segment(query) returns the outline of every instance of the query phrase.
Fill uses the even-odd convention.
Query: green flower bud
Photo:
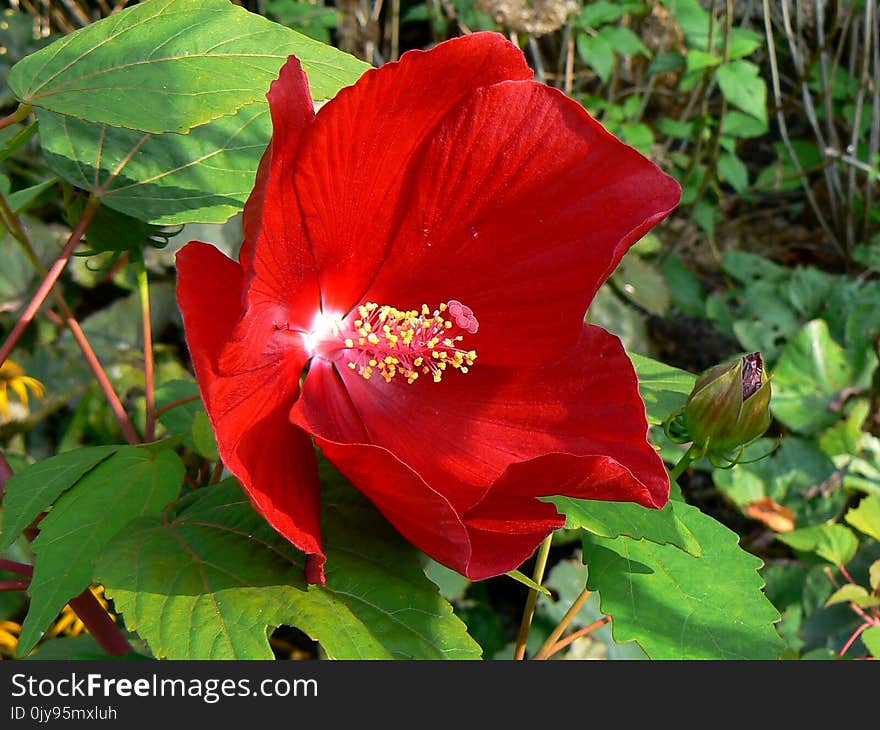
[[[770,409],[771,389],[770,382],[765,373],[761,354],[756,352],[745,356],[732,363],[714,366],[698,378],[684,408],[684,425],[694,445],[704,453],[722,456],[764,434],[771,422]]]

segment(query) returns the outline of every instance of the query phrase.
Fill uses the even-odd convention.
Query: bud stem
[[[669,472],[670,481],[677,482],[678,479],[682,474],[698,457],[694,445],[691,445],[674,467]]]

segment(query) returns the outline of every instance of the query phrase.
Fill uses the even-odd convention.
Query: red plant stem
[[[64,312],[64,321],[80,348],[94,375],[98,381],[127,441],[131,444],[140,443],[140,438],[125,410],[120,399],[82,329],[70,310],[65,305]]]
[[[844,656],[849,649],[855,641],[865,630],[871,626],[871,624],[866,622],[859,626],[851,636],[846,643],[839,652],[838,656]]]
[[[145,420],[144,441],[150,442],[155,440],[156,411],[153,345],[152,339],[151,312],[148,275],[145,262],[142,258],[140,262],[140,269],[138,273],[138,286],[141,302],[144,352],[145,396]]]
[[[583,637],[591,633],[607,623],[611,620],[610,616],[604,616],[588,626],[582,628],[559,641],[549,650],[544,658],[549,658],[549,657],[565,648],[578,639]]]
[[[33,568],[29,565],[6,559],[0,559],[0,570],[11,572],[30,578],[33,573]]]
[[[25,119],[31,110],[31,106],[27,104],[20,104],[14,112],[0,120],[0,130],[19,122]]]
[[[79,222],[57,260],[53,264],[37,291],[0,349],[0,366],[4,363],[11,353],[23,333],[45,301],[67,264],[73,252],[79,243],[86,229],[93,219],[99,204],[98,198],[90,198]]]
[[[70,606],[107,654],[111,656],[123,656],[134,651],[127,639],[88,587],[84,592],[69,602]]]
[[[52,294],[63,316],[59,321],[70,329],[72,334],[103,391],[127,441],[132,444],[140,443],[140,439],[106,373],[68,304],[59,290],[52,288]],[[37,270],[45,277],[47,272],[33,250],[19,216],[10,208],[4,196],[0,192],[0,205],[5,221],[15,237],[24,248],[27,255]],[[51,309],[47,314],[50,318],[58,319]]]
[[[171,402],[160,408],[156,412],[155,416],[157,419],[169,411],[177,407],[200,399],[200,395],[194,395]]]
[[[120,629],[88,588],[84,592],[69,602],[72,609],[109,656],[122,656],[133,651],[131,646]],[[0,454],[0,498],[6,482],[14,473],[1,451]],[[13,572],[20,572],[31,567],[11,561],[4,561],[0,564]],[[29,540],[33,538],[26,532]]]
[[[0,581],[0,592],[25,591],[29,587],[30,581],[25,579],[15,579],[11,580]]]

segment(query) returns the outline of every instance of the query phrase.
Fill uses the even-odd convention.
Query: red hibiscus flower
[[[669,481],[663,462],[647,440],[646,414],[633,368],[616,336],[583,322],[587,306],[628,248],[676,206],[681,187],[646,158],[614,137],[565,94],[535,81],[522,53],[497,33],[478,33],[405,54],[401,60],[370,71],[315,113],[305,73],[292,56],[267,94],[275,130],[244,213],[244,242],[237,263],[206,243],[191,242],[178,253],[178,297],[195,371],[225,465],[238,477],[257,508],[283,536],[308,554],[307,580],[325,582],[315,444],[408,540],[430,556],[474,580],[502,574],[520,565],[546,536],[565,523],[554,507],[535,498],[552,495],[634,502],[659,509],[668,501]]]

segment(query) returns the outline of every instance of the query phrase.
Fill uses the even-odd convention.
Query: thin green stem
[[[694,446],[692,445],[683,455],[676,465],[669,471],[670,482],[676,482],[683,473],[697,458]]]
[[[0,130],[24,120],[31,111],[31,105],[21,103],[14,112],[0,120]]]
[[[151,319],[151,311],[148,275],[145,260],[141,256],[137,274],[138,288],[142,313],[143,340],[144,350],[145,396],[145,420],[144,441],[150,442],[155,440],[156,413],[156,404],[153,349]]]
[[[521,660],[525,658],[526,645],[529,631],[534,614],[537,599],[539,591],[531,588],[527,597],[513,659]],[[537,553],[533,579],[536,584],[541,585],[552,541],[552,532],[541,544]]]

